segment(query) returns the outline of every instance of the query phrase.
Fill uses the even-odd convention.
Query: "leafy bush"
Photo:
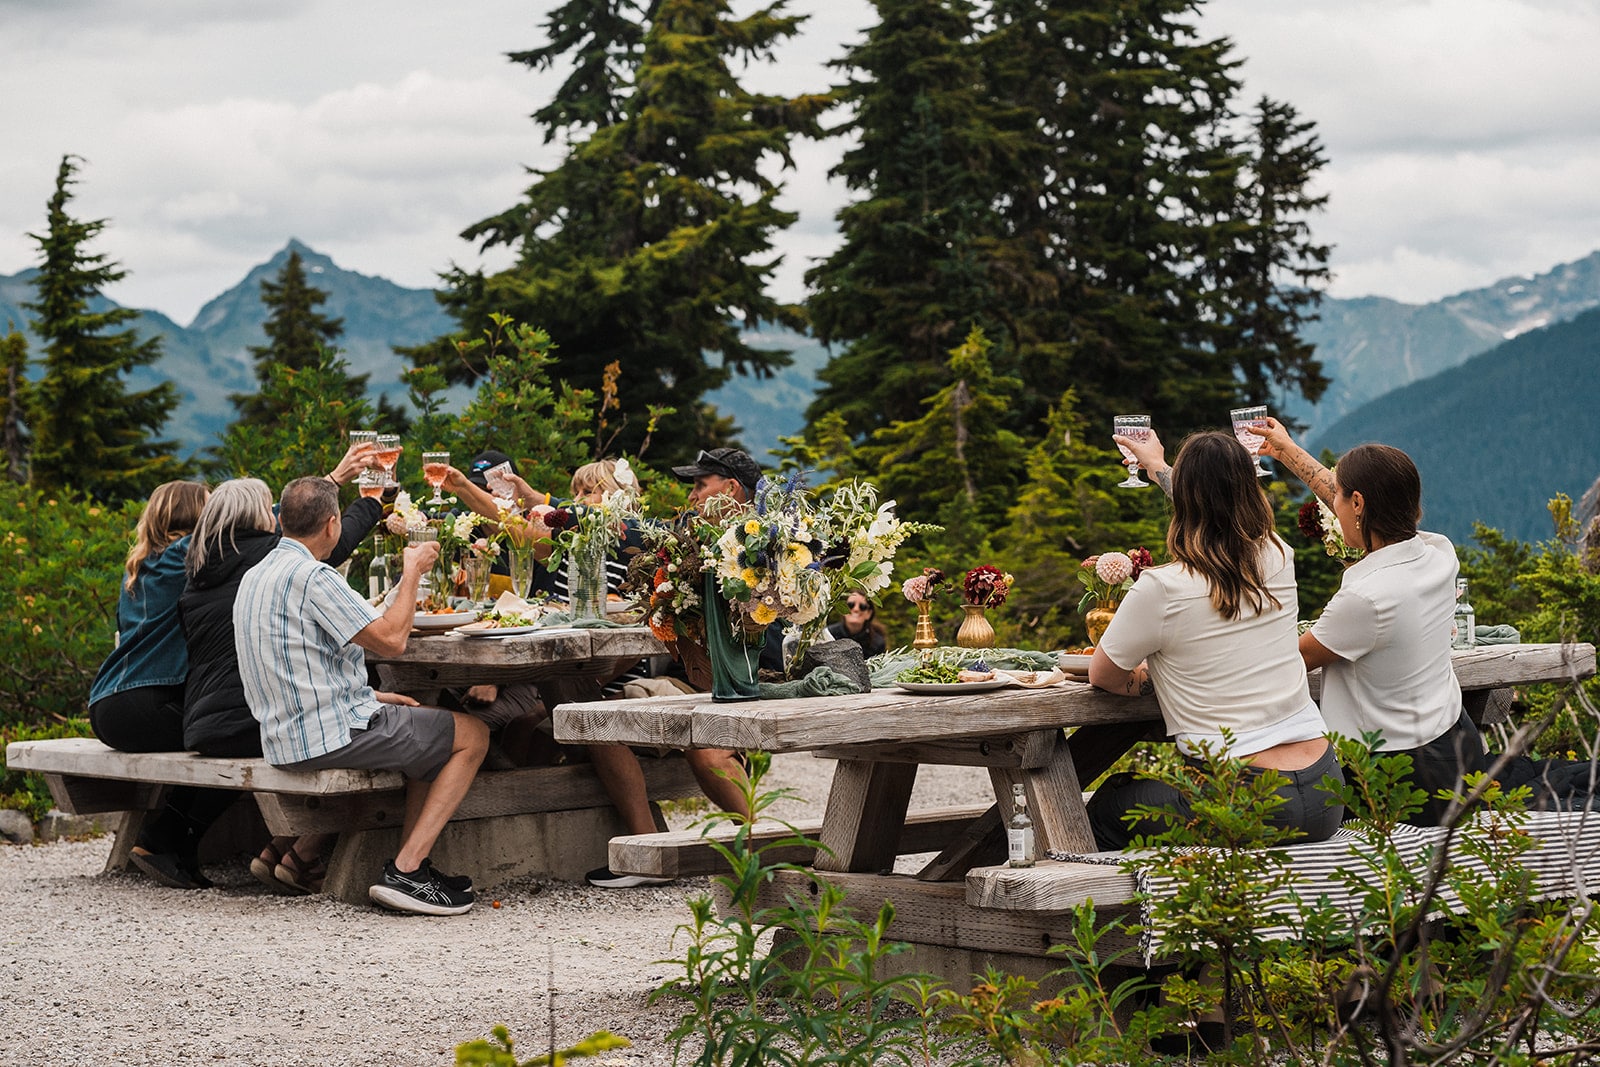
[[[112,507],[0,483],[0,559],[4,560],[6,580],[0,583],[0,726],[56,722],[84,715],[92,677],[113,646],[120,575],[142,502]]]

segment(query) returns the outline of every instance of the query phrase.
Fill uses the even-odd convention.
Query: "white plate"
[[[478,615],[476,611],[455,612],[414,615],[413,628],[420,630],[446,630],[461,626],[477,619]]]
[[[1089,654],[1081,654],[1061,653],[1058,658],[1058,667],[1065,672],[1075,674],[1087,674],[1093,657]]]
[[[502,637],[529,633],[541,629],[534,625],[521,625],[523,626],[477,628],[473,627],[464,627],[460,631],[463,636],[470,637],[485,638]]]
[[[950,683],[931,683],[895,682],[898,687],[908,692],[928,695],[970,693],[994,690],[1010,684],[1010,679],[1002,677],[988,680]]]

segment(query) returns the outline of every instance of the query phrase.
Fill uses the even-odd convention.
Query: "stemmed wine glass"
[[[441,506],[445,501],[441,494],[441,488],[449,472],[450,452],[439,452],[425,452],[422,457],[424,476],[428,484],[433,487],[433,495],[426,503]]]
[[[1266,427],[1267,408],[1263,406],[1252,406],[1232,409],[1230,413],[1233,429],[1239,441],[1251,455],[1257,477],[1267,477],[1271,473],[1260,464],[1259,452],[1265,438],[1254,431]]]
[[[400,436],[393,434],[377,434],[376,441],[375,460],[383,470],[385,486],[393,486],[398,484],[395,478],[395,467],[402,449]]]
[[[1147,415],[1116,415],[1114,419],[1114,435],[1124,436],[1142,442],[1148,438],[1151,432],[1151,417]],[[1150,483],[1138,478],[1139,462],[1129,449],[1119,443],[1118,447],[1124,457],[1124,461],[1129,470],[1128,478],[1118,484],[1118,487],[1129,488],[1149,487]]]

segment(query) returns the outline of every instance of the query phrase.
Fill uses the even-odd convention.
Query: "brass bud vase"
[[[1100,604],[1086,612],[1086,625],[1091,645],[1098,646],[1102,637],[1115,615],[1116,609],[1115,604]]]
[[[961,647],[970,648],[992,648],[995,643],[995,631],[986,617],[986,607],[979,605],[963,604],[965,615],[956,636],[956,644]]]
[[[938,647],[939,643],[931,622],[931,601],[918,601],[917,606],[918,613],[912,648],[925,652]]]

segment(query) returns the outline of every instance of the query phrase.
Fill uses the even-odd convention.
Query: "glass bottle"
[[[1456,649],[1467,649],[1475,646],[1475,613],[1468,599],[1468,579],[1458,578],[1456,584],[1455,602],[1451,634],[1451,648]]]
[[[1027,812],[1027,796],[1023,783],[1015,783],[1012,787],[1014,810],[1007,829],[1009,865],[1015,868],[1032,867],[1036,861],[1033,823]]]
[[[387,593],[390,586],[389,569],[389,557],[375,541],[373,554],[368,570],[368,581],[369,599],[375,601]]]

